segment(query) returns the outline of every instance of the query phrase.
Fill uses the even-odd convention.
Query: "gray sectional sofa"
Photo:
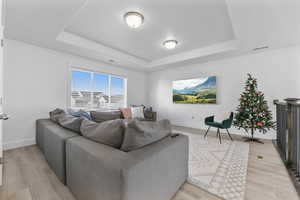
[[[84,137],[79,134],[64,128],[53,122],[49,119],[39,119],[36,123],[36,135],[37,145],[39,146],[50,166],[61,181],[68,186],[71,191],[77,200],[169,200],[186,180],[188,173],[188,140],[187,136],[179,135],[175,137],[168,137],[139,149],[128,152],[121,151],[121,150],[104,144],[98,143]]]

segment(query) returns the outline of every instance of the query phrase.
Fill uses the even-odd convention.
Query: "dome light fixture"
[[[177,46],[178,42],[177,40],[167,40],[163,42],[163,45],[166,49],[171,50],[175,48]]]
[[[131,28],[135,29],[139,28],[143,23],[144,21],[144,17],[141,13],[134,11],[130,11],[132,12],[128,12],[124,15],[124,19],[127,25]]]

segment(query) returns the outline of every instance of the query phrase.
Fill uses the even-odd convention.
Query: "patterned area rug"
[[[199,135],[181,132],[182,131],[177,131],[189,136],[189,177],[188,182],[227,200],[243,200],[245,192],[249,149],[249,144],[247,143],[236,141],[231,142],[231,141],[223,139],[221,145],[217,137],[208,137],[204,139],[203,135]]]

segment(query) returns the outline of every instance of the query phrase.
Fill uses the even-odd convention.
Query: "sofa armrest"
[[[36,121],[36,137],[37,143],[41,150],[44,154],[47,161],[49,165],[60,180],[65,184],[65,176],[66,178],[65,171],[65,147],[66,141],[70,138],[80,136],[74,132],[64,128],[58,125],[57,123],[53,122],[49,119],[40,119]]]
[[[93,200],[98,200],[99,198],[113,200],[121,200],[122,183],[121,178],[123,165],[130,161],[126,153],[112,147],[89,140],[83,137],[68,139],[66,146],[66,159],[67,185],[78,200],[82,200],[86,199]]]
[[[188,145],[189,141],[187,136],[181,134],[177,134],[179,135],[175,137],[167,137],[163,139],[160,141],[147,145],[145,147],[137,149],[138,150],[129,151],[128,154],[131,159],[132,163],[129,163],[131,168],[132,167],[148,160],[156,156],[161,152],[167,150],[172,147],[174,146],[179,147],[178,144],[182,148],[184,148],[180,150],[188,150]],[[171,153],[176,157],[177,157],[176,152]]]
[[[169,137],[140,149],[129,152],[128,153],[133,160],[132,164],[127,162],[122,171],[124,179],[124,188],[123,200],[141,200],[139,199],[148,200],[169,200],[186,180],[188,176],[188,137],[183,135],[179,135],[175,138]]]
[[[89,156],[100,161],[103,166],[101,166],[106,168],[111,169],[115,168],[116,172],[122,169],[122,162],[124,165],[124,161],[128,160],[127,156],[129,155],[125,152],[121,151],[120,150],[109,146],[104,144],[98,143],[83,137],[76,137],[78,138],[73,138],[67,141],[67,150],[76,150],[73,148],[78,148],[82,151],[89,154]]]
[[[44,136],[47,131],[46,132],[46,127],[49,126],[54,126],[58,125],[56,124],[49,119],[40,119],[36,120],[36,143],[38,147],[39,147],[42,152],[44,152]]]

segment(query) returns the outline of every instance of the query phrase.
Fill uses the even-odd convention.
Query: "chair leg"
[[[221,145],[221,136],[219,128],[218,128],[217,132],[219,136],[219,139]]]
[[[226,129],[229,136],[231,140],[232,142],[233,140],[233,139],[230,134],[228,130],[229,129]]]
[[[209,126],[204,136],[204,139],[206,137],[211,127],[212,126]]]

